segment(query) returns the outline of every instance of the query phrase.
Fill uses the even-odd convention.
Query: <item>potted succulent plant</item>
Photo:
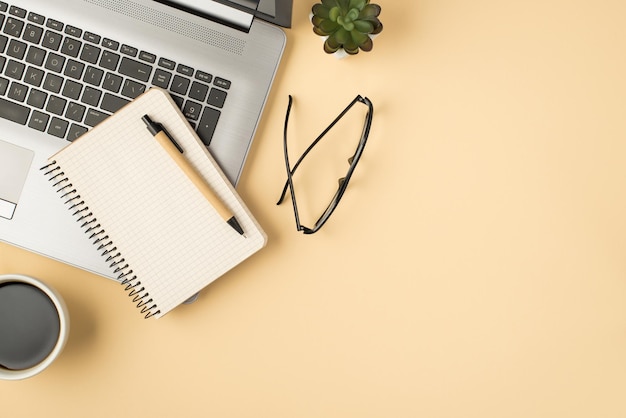
[[[382,7],[367,0],[321,0],[321,3],[315,3],[312,9],[311,21],[313,25],[313,31],[318,35],[326,37],[324,44],[324,51],[331,54],[343,51],[352,56],[361,51],[371,51],[373,47],[372,36],[382,32],[383,26],[378,17]]]

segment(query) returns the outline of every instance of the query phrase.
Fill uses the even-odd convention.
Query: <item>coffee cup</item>
[[[11,380],[24,379],[35,375],[46,369],[62,352],[69,334],[69,316],[67,308],[61,296],[52,288],[41,281],[32,277],[14,274],[0,275],[0,379]]]

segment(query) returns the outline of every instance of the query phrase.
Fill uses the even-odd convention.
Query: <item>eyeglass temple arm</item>
[[[287,188],[291,186],[290,178],[294,173],[303,160],[308,154],[319,142],[357,102],[364,102],[364,99],[358,94],[353,101],[346,106],[346,107],[331,123],[306,149],[291,169],[289,165],[287,151],[287,133],[288,121],[293,100],[290,94],[284,129],[284,138],[285,158],[289,172],[286,181],[279,199],[277,205],[283,202],[286,195]]]
[[[371,121],[371,117],[374,109],[370,107],[370,110],[366,116],[366,121],[362,135],[362,140],[356,150],[354,156],[349,159],[350,167],[345,177],[339,180],[339,186],[330,204],[314,224],[316,225],[312,228],[303,227],[304,234],[310,234],[314,233],[321,228],[336,209],[346,190],[348,184],[357,165],[366,143],[369,132],[370,125],[367,120]]]
[[[298,231],[303,230],[299,219],[299,215],[297,207],[290,166],[288,148],[287,140],[287,136],[288,122],[293,99],[291,95],[289,95],[289,101],[287,110],[286,115],[284,127],[284,141],[283,145],[284,149],[284,157],[286,166],[287,178],[287,182],[282,194],[280,201],[276,204],[279,204],[283,199],[286,191],[287,185],[289,186],[293,207],[296,225]]]

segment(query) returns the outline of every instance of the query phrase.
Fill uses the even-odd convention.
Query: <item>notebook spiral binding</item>
[[[82,222],[81,227],[92,242],[106,259],[115,274],[118,274],[117,278],[124,287],[128,295],[145,316],[146,319],[160,313],[157,304],[150,297],[149,293],[133,273],[132,269],[104,230],[79,194],[56,161],[52,161],[40,169],[52,184],[52,186],[59,194],[61,199],[65,199],[64,203],[76,218],[76,222]]]

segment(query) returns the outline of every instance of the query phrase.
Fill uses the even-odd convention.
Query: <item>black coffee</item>
[[[54,304],[44,292],[32,285],[19,282],[0,283],[0,367],[12,370],[21,370],[30,368],[40,363],[50,354],[57,342],[60,331],[60,321],[58,312]]]

